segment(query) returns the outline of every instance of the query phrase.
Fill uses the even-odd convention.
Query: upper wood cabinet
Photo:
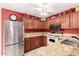
[[[53,20],[53,18],[49,18],[45,21],[41,21],[37,19],[31,19],[30,17],[24,16],[23,19],[25,29],[49,29],[49,27],[52,23],[53,25],[57,24],[61,24],[61,28],[64,29],[68,29],[79,28],[79,22],[78,24],[79,20],[79,12],[75,12],[75,13],[68,14],[54,18]]]
[[[55,20],[53,19],[47,19],[47,21],[45,21],[45,26],[48,30],[50,25],[51,24],[55,24]]]
[[[45,28],[48,29],[49,27],[49,20],[48,18],[45,22]]]
[[[24,28],[28,28],[29,26],[29,21],[27,17],[23,17],[24,27]]]
[[[34,28],[34,24],[32,19],[28,17],[25,16],[24,18],[23,16],[24,28],[29,29],[33,29]]]
[[[33,20],[34,22],[34,28],[32,29],[38,29],[39,28],[38,24],[39,26],[39,20],[35,19]]]
[[[45,22],[46,21],[40,21],[42,22],[41,27],[41,29],[46,29]]]
[[[73,28],[79,28],[79,12],[75,12],[75,13],[70,14],[70,26],[71,30]]]
[[[39,20],[38,30],[39,29],[44,29],[44,25],[46,25],[41,21]]]
[[[60,19],[62,18],[59,17],[55,18],[54,19],[52,18],[46,19],[48,20],[44,22],[46,22],[45,25],[46,28],[49,29],[49,27],[52,23],[52,25],[58,24],[62,24],[61,23]]]
[[[64,29],[69,29],[70,23],[69,25],[69,21],[70,17],[69,19],[69,14],[61,16],[61,28]]]
[[[38,29],[42,29],[42,21],[39,21],[38,25]]]
[[[34,27],[34,20],[30,18],[28,19],[29,23],[28,29],[33,29]]]
[[[26,29],[43,29],[45,25],[44,23],[43,25],[43,22],[37,19],[33,19],[29,17],[25,16],[23,17],[24,27]]]
[[[61,24],[61,17],[56,17],[58,18],[52,19],[54,20],[54,24]]]
[[[37,19],[33,19],[29,17],[24,16],[23,18],[24,26],[25,29],[45,29],[45,22],[46,24],[45,20],[44,22],[40,20]]]

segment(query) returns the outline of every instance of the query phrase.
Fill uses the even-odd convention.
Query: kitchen
[[[75,3],[58,3],[60,4],[56,3],[38,3],[40,4],[32,3],[25,3],[23,4],[2,4],[0,7],[0,15],[2,24],[1,29],[2,29],[1,36],[2,34],[2,39],[0,40],[1,44],[0,50],[1,50],[0,54],[4,56],[18,56],[16,55],[23,56],[29,56],[27,55],[36,56],[64,56],[62,55],[67,56],[79,56],[79,22],[78,24],[79,20],[79,4]],[[19,46],[14,46],[14,45],[18,45]],[[12,47],[13,46],[15,47]],[[12,52],[13,51],[15,52]]]

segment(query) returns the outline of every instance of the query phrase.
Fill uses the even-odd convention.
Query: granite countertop
[[[24,33],[24,38],[32,37],[41,36],[46,36],[48,35],[44,32],[37,32],[35,33],[31,32],[33,33]]]
[[[48,46],[44,48],[39,50],[38,52],[40,55],[47,56],[79,56],[79,47],[71,46],[59,43],[51,43],[51,45],[48,45]]]

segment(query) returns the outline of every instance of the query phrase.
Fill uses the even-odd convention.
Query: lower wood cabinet
[[[24,41],[24,52],[29,51],[30,51],[31,47],[30,46],[30,38],[25,38]]]
[[[24,52],[28,52],[29,51],[42,46],[46,46],[47,44],[47,37],[41,36],[39,36],[37,37],[25,38],[24,41]]]
[[[32,49],[36,48],[36,39],[34,38],[30,38],[30,48]],[[27,46],[27,43],[26,44]]]
[[[43,39],[42,43],[43,41],[43,46],[46,46],[47,44],[47,37],[45,36],[43,36]]]
[[[41,41],[43,40],[39,38],[41,37],[36,37],[35,40],[35,48],[40,47],[40,41]]]

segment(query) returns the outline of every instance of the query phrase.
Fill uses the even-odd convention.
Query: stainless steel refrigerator
[[[23,37],[24,33],[24,29],[23,22],[13,21],[4,21],[4,55],[7,56],[20,56],[24,55],[24,38]]]

